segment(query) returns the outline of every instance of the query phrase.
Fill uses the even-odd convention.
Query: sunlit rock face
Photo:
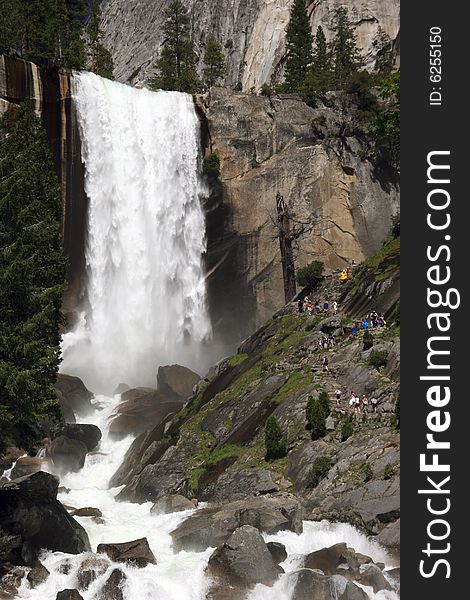
[[[257,92],[262,84],[270,81],[272,76],[279,77],[282,73],[282,64],[285,53],[285,33],[293,0],[208,0],[204,2],[190,0],[186,1],[189,11],[194,40],[198,54],[203,55],[205,40],[208,32],[214,32],[224,46],[227,59],[226,86],[241,85],[244,92],[254,88]],[[170,0],[142,0],[138,2],[129,2],[125,0],[106,0],[103,4],[103,26],[105,33],[105,44],[112,52],[115,64],[115,77],[122,82],[145,82],[154,73],[153,64],[158,56],[163,37],[161,31],[165,8],[169,5]],[[399,0],[313,0],[308,6],[313,33],[321,24],[328,38],[328,29],[332,26],[335,10],[341,6],[347,6],[351,22],[356,26],[358,44],[368,67],[373,67],[375,57],[372,43],[380,26],[397,45],[399,32]]]

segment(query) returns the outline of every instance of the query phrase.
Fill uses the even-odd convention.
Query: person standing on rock
[[[360,413],[361,411],[360,399],[359,396],[355,395],[355,405],[354,412],[356,413]]]
[[[340,405],[341,395],[342,397],[342,392],[338,387],[335,392],[336,404],[338,406]]]
[[[322,361],[323,371],[329,372],[328,363],[328,359],[326,355],[325,354],[322,358]]]
[[[336,300],[333,303],[333,310],[335,315],[337,314],[338,310],[338,304]]]
[[[301,298],[300,300],[299,298],[298,302],[297,307],[298,305],[298,312],[301,313],[303,312],[304,303]]]
[[[377,398],[373,397],[371,400],[371,404],[373,413],[375,413],[377,412],[378,400]]]
[[[366,414],[368,412],[368,408],[369,402],[368,397],[367,399],[366,395],[363,395],[362,398],[362,402],[363,410]]]

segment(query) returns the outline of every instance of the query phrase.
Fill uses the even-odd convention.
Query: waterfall
[[[85,296],[75,328],[64,336],[62,346],[63,359],[61,371],[81,377],[89,388],[96,392],[109,394],[121,382],[134,386],[154,386],[158,364],[178,363],[200,371],[204,369],[201,347],[210,337],[211,330],[207,311],[202,257],[205,251],[205,223],[200,201],[205,191],[199,176],[199,125],[191,96],[175,92],[152,92],[113,82],[90,73],[75,73],[72,78],[72,91],[81,137],[82,158],[85,168],[85,190],[89,200],[86,257],[86,287]]]

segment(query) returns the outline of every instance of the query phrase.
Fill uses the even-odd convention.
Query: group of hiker
[[[368,413],[370,408],[373,413],[377,413],[378,399],[373,397],[369,400],[367,396],[364,393],[361,398],[355,393],[352,390],[351,396],[348,402],[349,406],[354,413],[362,413],[360,412]],[[335,392],[335,398],[336,406],[341,406],[342,390],[338,388]]]
[[[300,313],[306,313],[307,315],[318,314],[329,314],[330,308],[330,304],[327,299],[322,303],[316,299],[310,300],[309,296],[305,296],[303,300],[301,298],[298,302],[298,308]],[[338,311],[338,303],[336,300],[332,303],[331,308],[335,316]]]
[[[353,336],[361,330],[365,332],[370,329],[387,328],[387,323],[384,317],[378,314],[374,309],[370,314],[365,316],[362,320],[358,322],[354,322],[351,328],[351,336]]]

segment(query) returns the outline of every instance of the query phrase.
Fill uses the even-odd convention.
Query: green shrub
[[[383,478],[385,480],[391,479],[395,474],[395,471],[392,465],[388,464],[385,468]]]
[[[317,486],[322,479],[326,477],[332,465],[330,458],[326,456],[322,456],[315,459],[307,474],[306,479],[306,486],[309,488],[313,488]]]
[[[365,351],[369,349],[373,346],[374,340],[373,335],[367,330],[366,330],[363,335],[363,350]]]
[[[272,460],[284,457],[287,453],[287,443],[280,426],[278,422],[274,416],[270,416],[267,420],[265,428],[265,436],[266,458],[268,460]]]
[[[217,153],[212,153],[205,156],[203,160],[203,173],[208,176],[217,177],[220,173],[220,160]]]
[[[325,417],[326,418],[330,415],[331,411],[330,399],[329,398],[328,394],[325,390],[321,390],[318,398],[321,405],[324,411]]]
[[[297,269],[296,274],[298,284],[303,287],[310,286],[315,286],[322,280],[323,276],[324,266],[323,262],[317,260],[310,263],[304,267]]]
[[[265,83],[261,86],[260,93],[260,94],[267,97],[271,97],[273,95],[274,91],[273,89],[269,84]]]
[[[308,400],[306,410],[306,416],[309,428],[311,429],[313,441],[326,435],[326,419],[325,410],[319,399],[311,396]]]
[[[354,428],[352,419],[349,415],[342,423],[340,432],[341,434],[341,441],[343,442],[347,440],[354,432]]]
[[[378,369],[381,367],[386,365],[388,360],[388,352],[384,351],[372,350],[369,356],[368,364]]]

